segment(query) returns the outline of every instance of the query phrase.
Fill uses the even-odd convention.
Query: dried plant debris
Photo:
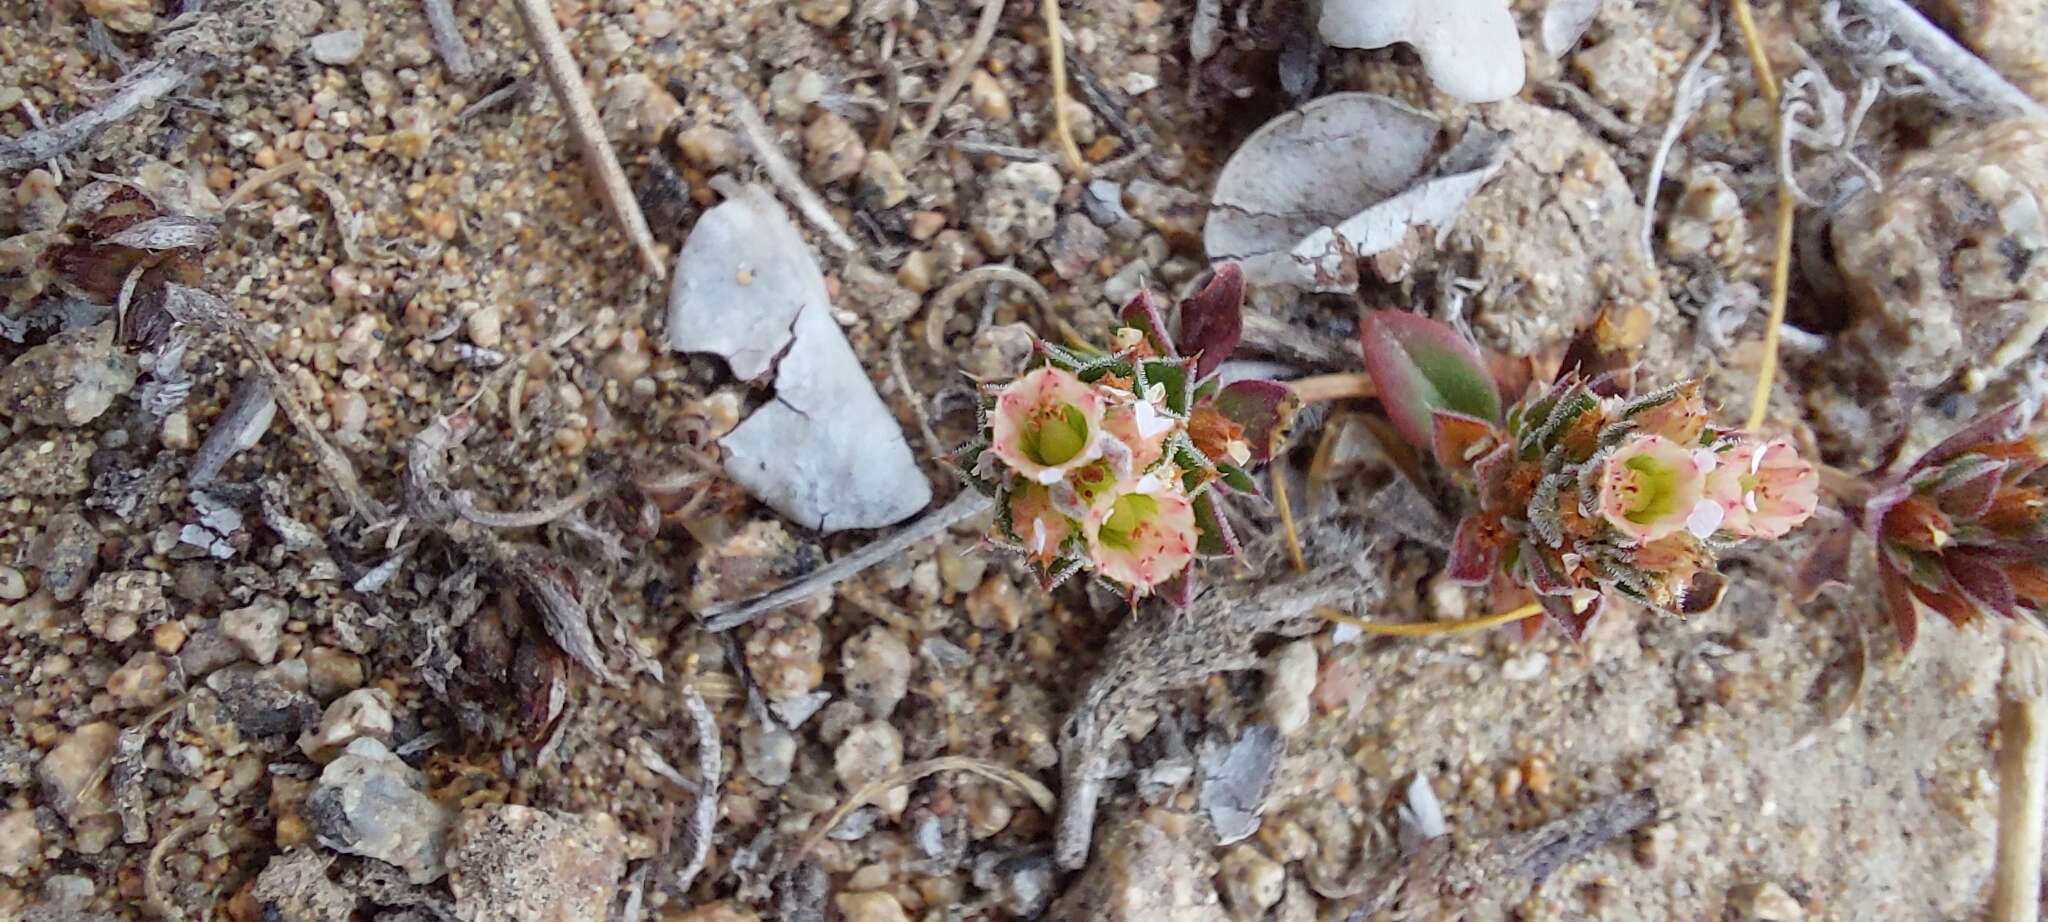
[[[1553,57],[1562,57],[1578,43],[1599,13],[1601,4],[1600,0],[1550,0],[1544,9],[1540,27],[1541,46],[1544,52]]]
[[[1432,81],[1445,93],[1468,102],[1492,102],[1518,94],[1525,80],[1522,50],[1513,15],[1506,0],[1324,0],[1318,28],[1323,40],[1334,47],[1374,49],[1404,42],[1414,47]]]
[[[721,441],[727,473],[762,502],[805,527],[824,532],[882,526],[903,520],[928,505],[932,493],[893,414],[880,398],[831,314],[825,280],[801,235],[765,188],[752,186],[701,217],[677,259],[669,307],[668,344],[677,351],[719,353],[743,380],[771,377],[775,396]]]
[[[1261,127],[1241,145],[1219,175],[1203,240],[1211,260],[1241,260],[1248,282],[1330,292],[1355,291],[1359,277],[1357,261],[1401,244],[1415,228],[1447,229],[1472,195],[1501,167],[1509,148],[1509,135],[1473,124],[1449,151],[1436,156],[1443,126],[1435,117],[1383,96],[1359,92],[1324,96]]]
[[[1279,732],[1275,728],[1261,725],[1248,728],[1233,743],[1208,747],[1202,754],[1203,779],[1197,800],[1215,828],[1220,845],[1228,845],[1249,837],[1258,830],[1265,801],[1282,749]]]
[[[1123,734],[1132,713],[1159,694],[1192,684],[1218,672],[1254,668],[1259,661],[1251,645],[1255,637],[1368,588],[1349,568],[1334,567],[1258,585],[1221,587],[1199,598],[1177,617],[1134,617],[1111,636],[1102,669],[1093,678],[1060,732],[1062,800],[1055,840],[1055,858],[1063,868],[1080,868],[1087,860],[1097,804],[1110,775],[1109,748]]]

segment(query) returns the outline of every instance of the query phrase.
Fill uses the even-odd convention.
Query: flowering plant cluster
[[[1872,540],[1887,612],[1903,648],[1910,649],[1918,635],[1919,605],[1935,611],[1960,627],[1986,611],[2014,619],[2024,610],[2038,616],[2048,609],[2048,456],[2025,432],[2027,416],[2018,404],[2008,405],[1959,431],[1911,463],[1873,485],[1859,504],[1847,503],[1848,522],[1821,542],[1801,570],[1802,595],[1810,596],[1822,583],[1847,576],[1849,550],[1859,529]]]
[[[1190,564],[1200,556],[1231,556],[1240,551],[1222,508],[1225,494],[1258,494],[1249,470],[1269,459],[1295,404],[1286,386],[1262,379],[1222,382],[1219,371],[1241,337],[1244,282],[1236,265],[1225,264],[1201,291],[1179,305],[1177,335],[1170,335],[1153,296],[1142,291],[1125,307],[1110,350],[1074,349],[1039,341],[1030,371],[983,394],[981,439],[961,452],[958,465],[975,487],[996,498],[998,539],[1028,555],[1048,588],[1090,570],[1135,599],[1156,592],[1181,605],[1193,594]]]
[[[1443,325],[1411,313],[1381,312],[1368,315],[1360,328],[1367,368],[1395,425],[1476,495],[1476,507],[1458,526],[1447,567],[1449,578],[1472,586],[1504,580],[1534,593],[1547,616],[1576,639],[1591,625],[1608,590],[1653,607],[1686,616],[1715,605],[1723,587],[1717,552],[1742,540],[1779,538],[1809,518],[1818,504],[1818,472],[1783,439],[1769,441],[1715,426],[1693,382],[1629,395],[1617,374],[1585,376],[1573,368],[1505,410],[1476,345]]]

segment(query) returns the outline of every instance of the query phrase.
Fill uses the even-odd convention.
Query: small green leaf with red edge
[[[1299,400],[1286,385],[1274,381],[1250,379],[1230,383],[1218,392],[1212,405],[1222,415],[1243,428],[1245,440],[1251,452],[1251,464],[1267,463],[1278,449],[1278,443],[1300,405]]]
[[[1241,547],[1219,505],[1213,491],[1206,491],[1194,497],[1193,504],[1199,535],[1197,543],[1197,552],[1208,557],[1235,557],[1241,552]]]
[[[1256,483],[1248,472],[1241,467],[1228,462],[1218,462],[1216,466],[1220,477],[1219,482],[1239,493],[1255,496],[1261,495]]]
[[[1157,355],[1168,358],[1177,357],[1173,341],[1169,335],[1155,299],[1149,291],[1140,289],[1123,308],[1120,314],[1122,324],[1140,331]]]
[[[1197,356],[1196,380],[1207,379],[1234,353],[1242,334],[1245,283],[1240,267],[1234,263],[1225,263],[1216,267],[1212,279],[1198,292],[1180,305],[1179,343],[1186,355]]]
[[[1414,314],[1395,311],[1376,311],[1361,318],[1360,333],[1366,368],[1388,413],[1405,438],[1420,447],[1431,445],[1432,414],[1438,410],[1448,410],[1490,422],[1501,419],[1501,405],[1496,386],[1476,345],[1442,323]]]

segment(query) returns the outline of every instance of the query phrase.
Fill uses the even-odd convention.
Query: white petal
[[[1047,485],[1058,483],[1065,477],[1066,470],[1058,468],[1046,468],[1037,472],[1033,478],[1038,484]]]
[[[1703,499],[1695,505],[1686,522],[1687,529],[1696,537],[1704,539],[1712,535],[1721,526],[1726,510],[1720,504],[1709,499]]]
[[[1148,439],[1167,431],[1173,426],[1172,420],[1161,415],[1150,400],[1141,400],[1134,404],[1134,422],[1137,433],[1141,438]]]

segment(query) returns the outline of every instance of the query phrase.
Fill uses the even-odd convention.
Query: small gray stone
[[[297,681],[284,664],[264,670],[245,663],[214,671],[203,683],[219,697],[223,713],[245,739],[267,751],[280,750],[291,744],[302,731],[321,717],[321,708],[303,689],[304,681]]]
[[[82,595],[91,583],[98,561],[101,537],[90,521],[80,514],[65,512],[51,517],[44,531],[29,549],[29,561],[41,571],[41,586],[60,602],[74,601]]]
[[[358,60],[364,49],[364,38],[359,31],[352,29],[325,32],[313,37],[308,44],[309,53],[319,63],[332,66],[343,66],[351,64]]]
[[[1267,716],[1283,735],[1293,735],[1306,726],[1311,715],[1310,697],[1317,681],[1318,658],[1312,640],[1298,640],[1275,650],[1268,663],[1269,684],[1265,699]]]
[[[81,727],[61,739],[36,765],[36,778],[42,792],[43,802],[53,808],[75,829],[91,819],[108,814],[110,809],[106,786],[100,783],[103,770],[113,755],[119,731],[113,723],[97,722]]]
[[[374,738],[360,738],[351,743],[342,755],[325,768],[315,789],[305,802],[305,813],[323,846],[340,852],[384,861],[401,868],[415,884],[431,883],[446,873],[447,840],[451,821],[448,811],[427,795],[424,778]]]
[[[380,688],[361,688],[342,696],[329,705],[318,725],[302,734],[298,743],[300,750],[310,758],[323,762],[358,738],[373,738],[388,745],[394,732],[396,704],[389,693]]]
[[[791,732],[772,722],[751,721],[742,729],[740,737],[742,765],[749,775],[764,785],[778,787],[788,782],[797,749],[797,740]]]
[[[903,765],[903,742],[900,732],[887,722],[877,720],[854,727],[835,749],[834,760],[835,773],[846,790],[853,791],[894,772]],[[907,806],[909,791],[907,787],[898,787],[885,793],[878,803],[889,815],[899,814]]]
[[[1053,234],[1057,217],[1056,206],[1062,187],[1061,175],[1052,164],[1036,162],[1010,163],[989,178],[984,194],[974,207],[971,224],[977,239],[990,254],[1000,256],[1016,253]]]
[[[1285,868],[1267,856],[1256,846],[1244,844],[1234,847],[1224,854],[1220,864],[1223,895],[1237,917],[1244,920],[1258,920],[1263,918],[1267,910],[1277,903],[1285,891],[1287,877]]]
[[[1046,252],[1054,272],[1062,279],[1071,281],[1088,274],[1107,251],[1107,236],[1101,228],[1081,214],[1070,214],[1059,221],[1057,229],[1046,245]]]
[[[80,426],[95,420],[109,409],[115,399],[128,393],[137,384],[137,362],[112,342],[112,324],[104,323],[93,328],[59,336],[31,349],[0,370],[0,414],[44,426]]]
[[[259,877],[251,893],[262,919],[286,922],[348,922],[354,917],[358,901],[354,894],[329,879],[326,872],[333,859],[309,849],[299,849],[272,857]]]
[[[881,625],[872,625],[846,641],[841,648],[842,676],[847,696],[874,717],[887,718],[906,694],[914,661],[906,643],[890,629]]]
[[[239,646],[252,661],[267,665],[274,661],[282,641],[282,629],[290,609],[283,600],[268,595],[259,597],[250,605],[223,613],[220,620],[220,629],[225,636]]]
[[[466,809],[455,824],[448,857],[450,887],[456,899],[455,913],[459,918],[497,922],[604,922],[625,867],[626,844],[617,823],[606,814],[575,815],[508,804],[494,804]]]
[[[1217,745],[1206,748],[1202,755],[1203,782],[1197,799],[1217,831],[1219,844],[1231,844],[1256,833],[1281,749],[1279,736],[1272,727],[1256,726],[1248,729],[1229,747]]]
[[[216,623],[207,622],[194,630],[178,653],[178,660],[182,671],[189,676],[202,677],[239,661],[243,654],[239,647],[220,631]]]

